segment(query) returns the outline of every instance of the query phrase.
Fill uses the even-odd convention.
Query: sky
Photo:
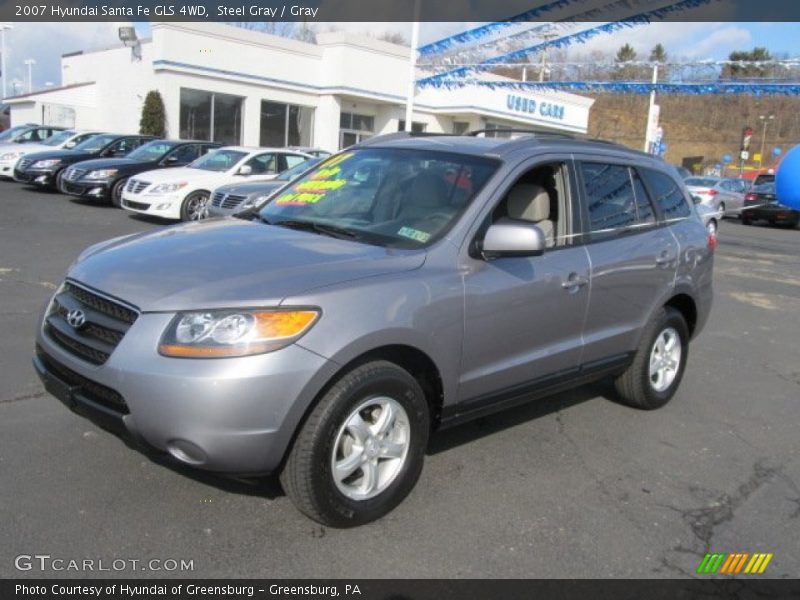
[[[644,59],[655,43],[661,42],[671,56],[690,60],[725,59],[732,50],[746,50],[758,46],[766,46],[774,54],[786,54],[791,57],[800,57],[800,37],[796,34],[798,25],[793,23],[657,23],[598,37],[584,44],[576,44],[571,51],[586,55],[594,49],[613,52],[626,42],[631,44]],[[60,59],[62,54],[85,49],[118,46],[117,27],[130,23],[13,23],[13,29],[5,31],[7,81],[8,93],[27,91],[27,67],[23,62],[30,57],[36,61],[32,71],[34,89],[39,89],[49,83],[56,86],[61,84]],[[339,28],[354,32],[400,31],[410,40],[411,23],[320,23],[318,29]],[[424,44],[478,25],[478,23],[422,23],[420,29],[420,43]],[[148,23],[136,23],[140,37],[148,37],[150,28]]]

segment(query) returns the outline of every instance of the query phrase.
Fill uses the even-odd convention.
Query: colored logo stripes
[[[773,553],[732,553],[728,554],[724,553],[707,553],[696,570],[697,574],[763,574],[767,566],[773,557]]]

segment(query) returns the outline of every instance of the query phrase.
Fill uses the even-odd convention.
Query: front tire
[[[57,172],[54,180],[53,187],[50,191],[55,191],[61,193],[65,193],[62,188],[63,182],[63,178],[65,174],[66,169],[62,169]]]
[[[203,191],[197,191],[188,195],[184,200],[181,206],[180,213],[180,217],[182,221],[198,221],[203,219],[207,216],[206,211],[206,206],[210,196],[209,192]]]
[[[624,403],[637,409],[652,410],[664,406],[673,396],[677,390],[684,372],[688,354],[689,331],[685,320],[681,313],[670,307],[664,307],[657,312],[646,327],[639,347],[630,366],[615,382],[617,392]]]
[[[122,195],[124,188],[127,183],[128,179],[124,178],[116,182],[112,188],[110,195],[111,204],[118,208],[122,208]]]
[[[430,425],[428,405],[420,385],[407,371],[388,361],[375,361],[360,365],[343,375],[322,397],[300,429],[280,477],[284,490],[299,510],[311,518],[325,525],[337,527],[352,527],[378,519],[392,510],[409,494],[419,477],[427,444]]]

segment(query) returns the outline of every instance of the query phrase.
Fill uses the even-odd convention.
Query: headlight
[[[24,152],[9,152],[4,154],[0,155],[0,160],[12,160],[21,156],[24,155]]]
[[[148,193],[154,194],[165,193],[171,193],[177,191],[182,188],[189,184],[186,182],[180,182],[179,183],[159,184]]]
[[[310,329],[320,314],[317,309],[298,309],[294,310],[220,310],[179,313],[169,325],[159,345],[159,352],[164,356],[189,358],[211,358],[244,356],[269,352],[288,346]]]
[[[39,169],[48,168],[53,167],[59,165],[62,161],[59,159],[49,159],[47,160],[43,160],[35,162],[32,166],[32,168]]]
[[[102,170],[94,170],[90,172],[84,176],[85,179],[94,180],[103,180],[108,179],[112,177],[117,174],[118,170],[116,169],[106,169]]]
[[[242,209],[247,209],[252,207],[257,206],[263,203],[271,197],[269,194],[261,194],[247,197],[239,208]]]

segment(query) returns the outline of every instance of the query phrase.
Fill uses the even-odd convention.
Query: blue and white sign
[[[540,100],[537,103],[537,100],[513,94],[507,94],[507,108],[512,111],[534,115],[544,118],[559,120],[563,120],[565,116],[565,109],[564,105]]]

